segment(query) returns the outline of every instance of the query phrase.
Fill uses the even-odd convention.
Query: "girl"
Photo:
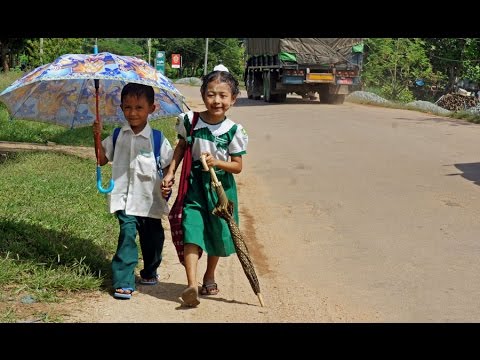
[[[197,264],[202,250],[208,254],[206,271],[203,277],[201,295],[215,295],[219,292],[215,279],[215,270],[220,257],[226,257],[235,252],[229,229],[224,220],[211,213],[217,202],[216,192],[211,186],[210,173],[204,171],[199,157],[204,154],[207,165],[214,168],[227,196],[234,204],[234,218],[238,225],[238,206],[236,186],[233,175],[242,172],[242,155],[246,154],[248,137],[243,127],[226,117],[226,113],[235,102],[239,93],[238,82],[228,71],[213,71],[204,77],[200,90],[206,110],[201,112],[193,132],[192,159],[192,167],[189,179],[189,187],[184,202],[182,229],[184,233],[184,256],[188,287],[182,292],[182,299],[187,306],[195,307],[199,304],[197,280]],[[163,180],[163,186],[167,188],[172,186],[176,169],[183,158],[193,117],[193,111],[180,115],[176,127],[179,141],[175,149],[172,161],[168,171]]]

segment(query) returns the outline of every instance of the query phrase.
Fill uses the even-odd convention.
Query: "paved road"
[[[231,116],[246,127],[250,137],[249,153],[246,157],[244,171],[239,177],[255,174],[259,178],[270,205],[266,211],[271,215],[269,222],[255,225],[268,267],[290,278],[293,284],[302,283],[307,288],[322,292],[333,304],[341,304],[347,313],[362,314],[367,321],[418,322],[480,322],[480,244],[480,171],[479,152],[480,126],[412,111],[379,108],[346,103],[338,107],[289,97],[285,104],[270,104],[241,97],[231,112]],[[190,89],[181,88],[188,98]]]

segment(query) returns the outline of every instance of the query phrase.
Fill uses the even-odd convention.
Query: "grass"
[[[119,228],[116,218],[108,212],[106,196],[99,193],[96,188],[95,160],[48,152],[19,152],[0,156],[0,257],[0,322],[34,321],[39,322],[62,322],[65,312],[60,305],[68,299],[80,298],[86,292],[107,291],[111,285],[111,260],[116,248]],[[58,144],[94,147],[92,126],[70,129],[51,124],[24,120],[10,120],[5,107],[0,102],[0,141],[7,141],[40,143],[53,142]],[[177,117],[167,117],[150,121],[151,126],[162,131],[171,143],[175,144],[176,133],[174,127]],[[14,81],[14,77],[0,76],[0,91]],[[112,133],[114,125],[105,124],[102,139]],[[111,168],[106,166],[101,169],[105,180],[111,177]]]

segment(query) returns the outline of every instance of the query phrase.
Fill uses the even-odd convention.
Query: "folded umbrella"
[[[212,212],[213,214],[222,218],[226,221],[230,231],[235,249],[245,274],[254,292],[257,296],[262,307],[265,305],[260,290],[260,286],[248,249],[241,232],[233,217],[233,211],[234,207],[232,201],[228,199],[221,183],[216,176],[215,170],[207,165],[204,155],[200,156],[204,169],[210,172],[213,186],[217,194],[218,200],[216,206]]]

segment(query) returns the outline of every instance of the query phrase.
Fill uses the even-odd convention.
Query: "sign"
[[[179,54],[172,54],[172,68],[180,68],[181,66],[181,55]]]
[[[165,75],[165,51],[157,51],[156,57],[155,60],[155,67],[157,71],[158,71],[164,75]]]

